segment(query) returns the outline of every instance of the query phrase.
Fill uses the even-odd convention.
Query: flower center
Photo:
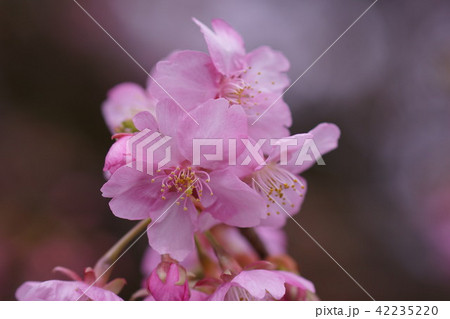
[[[191,167],[183,168],[177,167],[169,172],[165,170],[165,174],[154,177],[151,181],[152,183],[161,178],[161,197],[164,201],[168,194],[173,192],[180,193],[182,195],[178,200],[184,201],[183,206],[184,210],[187,210],[187,199],[189,198],[195,202],[200,202],[202,196],[205,189],[212,197],[213,193],[212,190],[208,184],[210,180],[210,177],[208,173],[202,170],[196,170]],[[176,204],[180,205],[181,201],[177,201]]]
[[[294,205],[286,194],[289,192],[293,192],[303,198],[305,186],[300,182],[298,177],[276,164],[269,164],[253,174],[252,187],[268,199],[269,203],[267,205],[268,209],[273,204],[279,207],[280,204],[284,206],[287,205],[294,207]],[[280,214],[278,210],[276,214]]]
[[[247,106],[254,105],[254,102],[250,101],[254,98],[254,92],[253,94],[254,89],[251,85],[247,84],[242,78],[238,77],[224,77],[222,81],[221,88],[219,96],[225,98],[232,104],[238,104],[242,106]]]

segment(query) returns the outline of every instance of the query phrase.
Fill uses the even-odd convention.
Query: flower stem
[[[252,246],[255,250],[261,259],[264,259],[268,257],[268,252],[264,244],[261,239],[253,228],[239,228],[240,233],[243,235]]]
[[[142,234],[150,223],[151,219],[150,218],[141,221],[132,228],[109,249],[97,262],[94,268],[94,271],[97,277],[101,275],[118,259],[120,255],[128,246],[132,241],[135,238]],[[100,280],[107,282],[109,275],[109,271],[108,274],[104,274]]]
[[[220,246],[220,245],[216,240],[213,235],[210,231],[205,231],[204,233],[206,237],[211,245],[218,259],[219,263],[221,267],[224,272],[228,270],[229,271],[233,274],[235,274],[239,273],[242,269],[234,258],[227,253],[224,248]]]

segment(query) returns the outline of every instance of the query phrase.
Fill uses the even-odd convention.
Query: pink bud
[[[120,136],[116,135],[118,139],[111,147],[106,156],[105,161],[104,170],[105,176],[108,180],[112,174],[118,169],[126,164],[127,148],[127,144],[129,139],[132,134],[121,134]]]
[[[147,282],[147,288],[156,301],[185,301],[190,299],[190,293],[186,271],[184,268],[174,261],[162,261],[151,274]]]

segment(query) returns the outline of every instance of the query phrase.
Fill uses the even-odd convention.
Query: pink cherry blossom
[[[298,212],[305,196],[306,190],[306,181],[298,175],[313,165],[316,159],[312,157],[298,164],[297,161],[307,140],[312,140],[317,147],[317,151],[322,155],[336,148],[338,140],[340,136],[340,130],[336,125],[327,123],[322,123],[308,133],[295,135],[289,138],[297,140],[297,145],[288,147],[286,155],[286,163],[280,164],[280,159],[283,154],[280,151],[280,144],[284,143],[282,138],[278,144],[273,146],[266,161],[266,165],[261,166],[252,175],[252,187],[264,197],[266,206],[265,211],[267,218],[263,219],[261,223],[262,226],[282,227],[289,215],[293,215]]]
[[[289,62],[281,53],[265,46],[256,49],[249,53],[245,52],[244,44],[240,35],[223,20],[217,19],[212,21],[213,31],[194,18],[204,35],[210,55],[201,52],[191,51],[178,51],[156,65],[153,76],[160,85],[189,111],[209,99],[224,98],[231,104],[240,104],[246,112],[249,129],[249,136],[254,139],[283,137],[289,135],[288,128],[292,123],[291,114],[288,107],[281,97],[282,92],[290,83],[285,73],[289,68]],[[149,85],[149,93],[159,99],[167,98],[167,93],[152,81]]]
[[[124,300],[115,294],[121,290],[125,283],[125,280],[119,278],[105,284],[100,281],[92,285],[95,281],[96,277],[94,271],[90,268],[86,268],[84,280],[71,270],[61,267],[56,267],[55,270],[68,276],[72,281],[53,280],[38,282],[29,281],[22,284],[16,291],[16,298],[20,301],[85,301],[89,300],[96,301],[121,301]]]
[[[140,112],[145,111],[154,112],[155,104],[155,100],[151,98],[145,90],[138,85],[133,83],[122,83],[112,88],[108,93],[107,99],[102,106],[102,110],[105,121],[108,127],[112,133],[129,132],[133,130],[131,121],[134,115]]]
[[[160,254],[169,254],[177,260],[183,260],[194,248],[193,235],[195,231],[203,230],[215,220],[234,226],[243,227],[251,227],[259,224],[263,207],[259,194],[233,174],[228,168],[227,161],[210,163],[205,162],[200,166],[194,166],[189,162],[192,158],[192,138],[219,138],[224,140],[246,136],[245,114],[240,106],[236,105],[230,107],[224,99],[208,100],[191,112],[200,125],[196,125],[172,100],[159,101],[156,110],[156,121],[148,114],[138,114],[135,124],[138,129],[153,128],[157,122],[159,132],[166,136],[172,136],[172,160],[162,168],[154,171],[151,176],[128,166],[123,166],[115,171],[102,189],[103,196],[111,198],[110,208],[117,217],[135,220],[151,218],[152,222],[148,231],[149,244]],[[155,158],[163,155],[157,153],[164,150],[155,151]]]
[[[306,300],[306,295],[308,291],[314,294],[315,290],[314,286],[311,282],[296,274],[284,271],[260,269],[252,269],[250,270],[244,270],[235,276],[231,275],[222,276],[224,281],[207,300],[219,301],[223,300],[228,301],[235,301],[282,300],[288,297],[286,287],[292,287],[300,292],[297,296]]]
[[[99,301],[121,301],[124,300],[112,292],[98,287],[89,287],[89,285],[83,282],[73,281],[49,280],[50,281],[36,282],[29,281],[22,284],[16,292],[16,298],[20,301],[75,301],[79,300],[84,301],[88,300]]]

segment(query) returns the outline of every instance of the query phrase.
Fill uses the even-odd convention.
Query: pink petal
[[[142,111],[148,111],[153,112],[154,108],[154,102],[147,94],[143,88],[136,84],[132,83],[122,83],[112,88],[108,93],[107,100],[103,103],[102,108],[103,115],[108,126],[111,132],[114,133],[118,131],[124,121],[127,121],[132,119],[134,115]]]
[[[210,186],[213,191],[214,202],[210,207],[206,207],[208,212],[215,218],[231,226],[244,227],[253,227],[260,223],[261,214],[264,210],[264,204],[259,194],[246,184],[234,175],[225,170],[220,171],[214,171],[210,174],[211,178]]]
[[[206,160],[203,155],[200,156],[200,166],[207,168],[214,168],[228,166],[229,139],[236,140],[247,136],[247,121],[246,116],[241,106],[237,105],[230,106],[227,100],[221,98],[214,100],[209,100],[191,111],[191,115],[196,119],[199,125],[195,123],[186,116],[185,120],[180,125],[179,130],[180,150],[185,158],[193,162],[193,139],[219,139],[218,143],[223,145],[223,160]],[[215,146],[204,146],[200,148],[201,154],[213,154],[217,152]]]
[[[211,98],[215,98],[218,93],[218,85],[219,75],[215,69],[210,57],[205,53],[193,51],[178,51],[169,56],[167,59],[157,63],[153,73],[153,77],[160,85],[156,84],[154,80],[149,80],[149,92],[159,100],[169,99],[174,98],[188,112],[200,104]]]
[[[272,141],[271,149],[267,159],[267,163],[278,163],[282,159],[281,167],[286,167],[295,161],[299,152],[304,145],[306,140],[313,138],[313,135],[309,133],[304,133],[302,134],[298,134],[280,139],[276,141]]]
[[[251,295],[257,299],[263,299],[268,292],[274,299],[280,299],[284,296],[285,292],[284,279],[277,271],[261,270],[250,270],[248,271],[243,271],[239,274],[231,281],[232,285],[237,285],[247,290]]]
[[[71,281],[49,280],[51,281],[39,282],[26,282],[19,287],[16,292],[16,298],[21,301],[74,301],[79,299],[82,300],[87,300],[87,299],[99,301],[121,301],[122,299],[113,293],[98,287],[93,286],[89,288],[89,285],[82,282],[75,281]],[[85,296],[81,296],[85,290],[86,291]]]
[[[103,170],[108,179],[117,169],[127,164],[126,163],[127,143],[130,137],[131,136],[124,136],[117,140],[111,147],[106,156],[105,160],[105,164]]]
[[[212,21],[212,25],[214,32],[198,20],[193,18],[194,22],[199,26],[205,38],[208,48],[211,57],[217,70],[221,73],[228,76],[233,75],[243,70],[246,66],[244,58],[245,54],[244,42],[240,35],[229,25],[224,21],[220,19],[216,19]]]
[[[157,120],[159,124],[159,131],[163,134],[168,136],[175,137],[179,131],[178,125],[184,120],[193,120],[184,118],[188,115],[171,99],[166,99],[168,98],[162,100],[157,104],[156,109],[156,114]]]
[[[315,293],[315,288],[313,283],[306,279],[300,276],[290,272],[282,271],[278,271],[278,272],[284,279],[286,284],[290,284],[291,285],[299,288],[303,290],[307,290],[312,292]]]
[[[313,136],[313,140],[321,156],[337,148],[340,135],[340,131],[338,127],[334,124],[330,123],[321,123],[308,133]],[[290,171],[296,174],[300,173],[306,170],[315,164],[316,160],[310,150],[308,153],[311,156],[312,160],[305,161],[300,165],[296,165],[295,162],[297,160],[299,153],[297,152],[294,154],[292,156],[287,167]]]
[[[136,128],[141,131],[145,129],[148,129],[152,131],[158,131],[158,125],[154,116],[152,113],[146,111],[136,114],[133,118],[133,122]]]
[[[149,278],[148,283],[148,288],[151,294],[155,300],[160,301],[184,301],[189,299],[190,295],[188,283],[187,279],[185,277],[183,283],[180,283],[180,273],[179,266],[175,263],[171,263],[163,266],[160,264],[152,273]],[[163,274],[165,278],[162,281],[159,277],[159,272],[166,272]]]
[[[166,208],[163,218],[157,222],[155,219],[155,224],[151,224],[147,231],[150,246],[160,254],[170,254],[171,257],[179,261],[184,260],[194,249],[194,241],[193,237],[195,228],[191,221],[190,213],[194,213],[197,214],[196,210],[191,201],[187,201],[188,212],[184,210],[182,205],[173,204],[170,208]],[[176,196],[174,200],[169,198],[165,201],[172,203],[176,200]]]
[[[246,111],[248,118],[248,135],[255,140],[261,139],[265,139],[269,140],[264,144],[263,150],[266,154],[271,149],[269,141],[271,139],[289,136],[289,128],[292,123],[292,117],[290,109],[282,99],[280,99],[273,105],[272,105],[266,101],[261,102],[256,106],[252,107],[250,110],[246,109]],[[266,94],[269,102],[274,101],[277,97],[273,94]]]
[[[157,183],[152,183],[149,175],[138,171],[131,167],[123,166],[116,171],[111,177],[110,180],[105,183],[101,189],[103,197],[109,197],[113,199],[110,202],[110,207],[113,213],[118,217],[133,220],[138,220],[151,217],[152,209],[158,209],[159,194],[160,188]]]
[[[218,287],[213,294],[209,296],[208,300],[211,301],[224,301],[227,293],[232,286],[232,283],[230,282],[226,282]]]
[[[264,92],[274,92],[281,93],[289,84],[289,79],[285,73],[289,68],[289,62],[281,52],[274,50],[267,46],[263,46],[256,49],[246,55],[247,64],[250,68],[241,76],[247,83],[251,83],[257,90],[261,90]]]

